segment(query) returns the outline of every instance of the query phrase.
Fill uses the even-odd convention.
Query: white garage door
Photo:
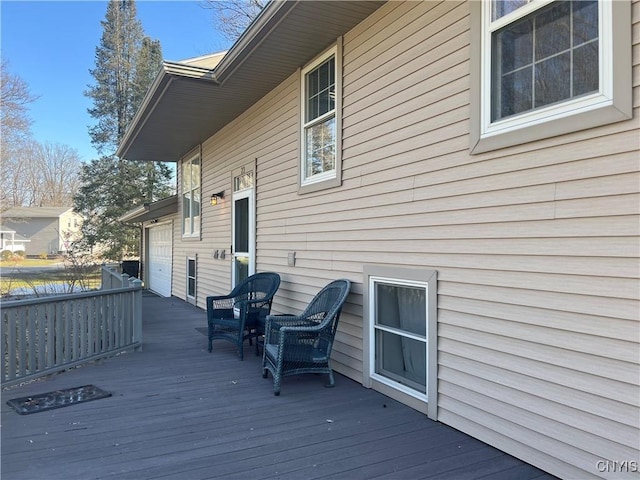
[[[167,297],[171,296],[171,277],[172,255],[172,228],[171,224],[166,224],[149,228],[148,233],[149,237],[148,274],[147,284],[149,289],[160,295]]]

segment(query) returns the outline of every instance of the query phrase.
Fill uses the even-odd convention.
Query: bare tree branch
[[[32,122],[28,115],[28,105],[38,98],[29,91],[27,83],[20,77],[10,72],[8,62],[3,58],[0,64],[0,206],[0,211],[15,205],[22,205],[28,193],[22,186],[22,176],[26,168],[28,158],[24,158],[24,147],[30,139],[30,126]]]
[[[39,194],[35,201],[37,205],[56,206],[67,206],[72,205],[73,199],[79,188],[79,175],[82,163],[78,151],[63,144],[47,142],[43,144],[37,144],[34,150],[33,164],[37,166],[39,173],[40,185]]]
[[[213,10],[215,28],[226,38],[231,41],[237,40],[253,20],[267,4],[269,0],[227,0],[223,1],[215,0],[202,0],[201,4],[205,8]]]
[[[79,175],[82,163],[78,151],[68,146],[56,143],[49,143],[41,144],[29,138],[12,147],[10,152],[3,152],[2,174],[0,176],[0,186],[2,193],[1,203],[3,209],[13,206],[72,206],[73,198],[79,188]]]
[[[27,113],[29,104],[35,101],[38,97],[31,93],[27,84],[22,78],[9,72],[8,62],[2,58],[0,65],[0,128],[2,133],[3,141],[12,141],[19,137],[23,137],[29,134],[29,129],[32,122]]]

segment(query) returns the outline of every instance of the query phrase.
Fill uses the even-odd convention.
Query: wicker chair
[[[256,338],[263,333],[265,319],[270,312],[273,298],[280,284],[280,276],[273,272],[262,272],[250,276],[235,287],[228,295],[218,296],[210,296],[206,298],[208,327],[208,351],[212,353],[212,340],[217,339],[223,339],[235,344],[238,348],[240,360],[243,360],[243,348],[244,340]],[[256,355],[258,355],[258,346],[256,340]]]
[[[275,395],[279,396],[282,377],[291,375],[307,373],[325,373],[329,375],[328,387],[334,387],[334,379],[330,361],[332,347],[342,307],[349,292],[350,284],[349,280],[336,280],[324,287],[312,300],[301,315],[267,316],[266,320],[263,356],[263,377],[267,378],[270,371],[273,377]]]

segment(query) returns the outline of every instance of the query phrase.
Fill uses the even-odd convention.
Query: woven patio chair
[[[335,383],[330,362],[330,357],[338,322],[342,308],[350,289],[350,281],[342,279],[331,282],[314,297],[303,313],[298,316],[287,315],[267,316],[266,321],[263,355],[263,377],[267,378],[270,371],[273,377],[275,395],[279,396],[282,377],[286,376],[307,373],[325,373],[329,375],[329,383],[325,386],[333,387]]]
[[[257,337],[263,333],[265,319],[270,312],[273,298],[280,284],[280,276],[273,272],[262,272],[250,276],[235,287],[228,295],[206,297],[208,329],[208,351],[212,353],[212,340],[217,339],[224,339],[236,345],[238,349],[240,359],[243,360],[243,345],[245,340],[256,338],[256,355],[258,355],[258,348]]]

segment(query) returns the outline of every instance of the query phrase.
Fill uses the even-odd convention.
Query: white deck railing
[[[103,286],[103,290],[23,300],[3,302],[0,314],[2,335],[1,353],[3,360],[1,384],[7,386],[73,367],[81,364],[124,351],[142,348],[142,282],[127,275],[110,275],[120,277],[124,287],[119,287],[109,282]],[[105,275],[103,267],[103,280]]]

